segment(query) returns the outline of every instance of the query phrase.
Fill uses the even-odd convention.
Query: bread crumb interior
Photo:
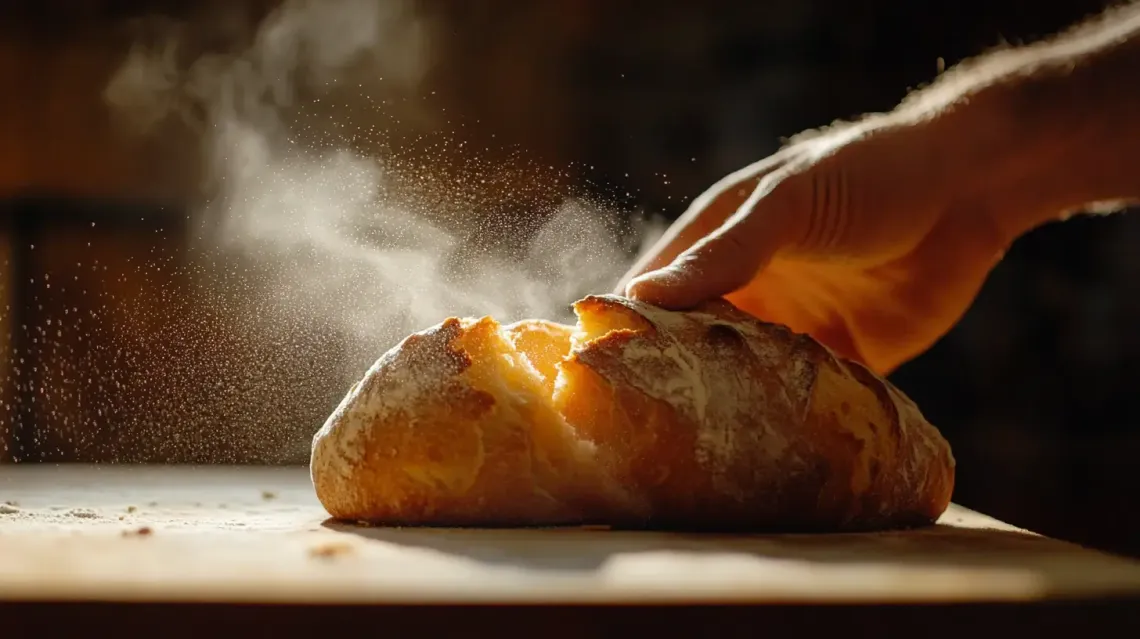
[[[563,410],[575,392],[574,373],[565,363],[568,358],[593,342],[614,332],[641,328],[637,317],[619,313],[604,313],[589,307],[577,307],[577,324],[573,327],[551,322],[531,321],[502,325],[490,317],[464,320],[464,329],[457,345],[471,357],[472,364],[465,374],[471,385],[500,399],[499,409],[507,412],[510,422],[529,425],[536,456],[555,465],[571,463],[593,453],[593,445],[582,438]]]
[[[628,330],[632,331],[640,328],[641,324],[631,317],[623,313],[615,313],[603,314],[593,310],[580,308],[575,311],[578,319],[576,329],[570,338],[570,352],[580,350],[590,343],[616,331]]]
[[[516,325],[504,326],[490,318],[469,321],[456,344],[471,358],[472,365],[463,373],[472,387],[496,397],[496,410],[501,412],[496,424],[524,424],[529,430],[529,439],[531,446],[532,471],[538,480],[536,484],[550,489],[578,480],[582,470],[592,464],[594,445],[580,439],[573,429],[556,409],[552,399],[553,379],[548,380],[540,370],[545,365],[551,374],[554,369],[551,365],[561,358],[551,360],[549,348],[569,344],[565,331],[543,331],[541,325],[533,326],[520,337]],[[484,438],[505,435],[484,433]]]
[[[572,327],[551,322],[533,321],[502,325],[490,318],[467,321],[459,344],[472,358],[472,365],[465,374],[474,386],[499,398],[509,398],[508,405],[500,407],[512,413],[515,423],[528,423],[538,456],[556,465],[593,455],[593,444],[583,439],[562,410],[575,392],[574,375],[564,363],[569,356],[612,332],[640,328],[636,318],[622,313],[601,313],[597,309],[577,307],[577,324]],[[561,460],[552,457],[571,457]]]

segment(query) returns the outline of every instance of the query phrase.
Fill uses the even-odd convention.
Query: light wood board
[[[71,467],[0,465],[0,505],[0,535],[0,601],[33,600],[253,603],[848,603],[1033,601],[1042,599],[1140,595],[1140,562],[1114,557],[1022,531],[967,509],[953,506],[937,527],[903,532],[833,535],[708,535],[573,529],[485,530],[364,528],[332,524],[316,501],[305,468]]]

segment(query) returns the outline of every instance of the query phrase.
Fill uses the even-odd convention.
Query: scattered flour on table
[[[83,519],[96,519],[100,517],[96,511],[86,508],[72,508],[65,513],[71,517]]]

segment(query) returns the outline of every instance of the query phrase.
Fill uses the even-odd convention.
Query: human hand
[[[619,293],[667,308],[683,309],[721,295],[752,315],[810,335],[840,354],[885,374],[929,348],[960,319],[1016,234],[994,213],[1015,204],[993,188],[980,145],[964,153],[963,135],[985,135],[958,129],[934,117],[909,121],[887,118],[846,127],[796,141],[772,156],[728,176],[697,198],[688,210],[618,284]]]

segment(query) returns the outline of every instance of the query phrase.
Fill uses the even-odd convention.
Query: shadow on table
[[[1085,588],[1094,584],[1130,584],[1133,591],[1140,592],[1140,562],[1114,557],[1068,543],[1023,532],[938,525],[910,530],[868,533],[751,535],[670,533],[569,528],[529,529],[388,528],[360,526],[329,520],[322,525],[336,531],[399,546],[426,549],[487,564],[533,570],[595,572],[621,556],[667,554],[676,557],[698,557],[716,554],[730,560],[796,561],[817,564],[870,564],[918,567],[966,567],[1018,573],[1036,582],[1047,592],[1063,592],[1070,587]]]

